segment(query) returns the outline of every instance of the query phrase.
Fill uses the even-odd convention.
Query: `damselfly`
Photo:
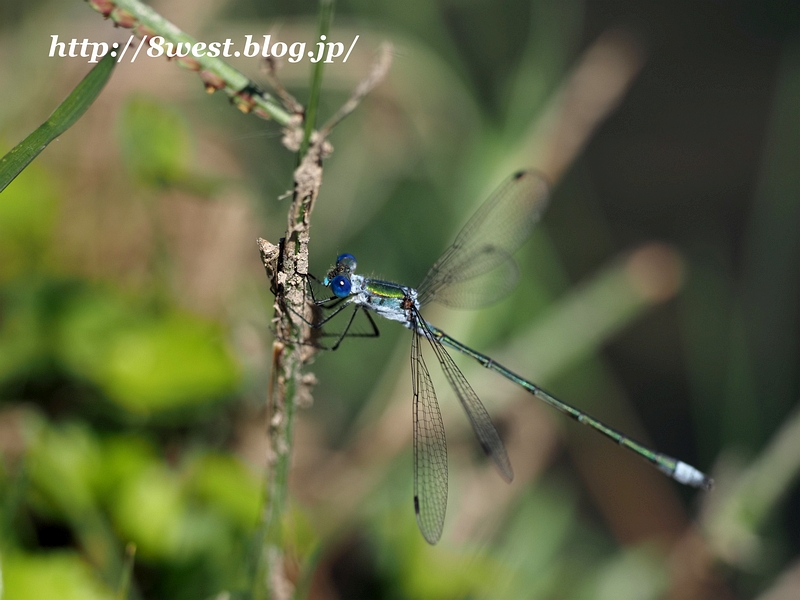
[[[330,349],[336,349],[348,333],[358,313],[363,311],[377,336],[378,330],[371,313],[402,324],[413,332],[411,350],[413,407],[414,507],[419,528],[427,541],[434,545],[440,538],[445,518],[448,490],[447,453],[444,426],[431,378],[422,353],[421,337],[429,343],[447,379],[463,406],[482,448],[508,483],[513,479],[512,468],[503,444],[484,406],[445,348],[463,353],[522,387],[551,406],[590,427],[639,455],[682,484],[709,489],[713,481],[700,471],[683,462],[645,447],[580,410],[559,400],[535,384],[525,380],[489,357],[466,346],[425,320],[420,313],[423,306],[434,301],[457,307],[475,307],[488,304],[506,295],[516,282],[517,268],[512,256],[528,237],[546,202],[548,187],[542,177],[533,171],[521,171],[506,180],[473,215],[452,244],[434,264],[418,288],[412,288],[355,274],[356,260],[351,254],[341,254],[323,282],[334,296],[316,302],[316,307],[331,311],[312,325],[318,328],[349,307],[353,308],[346,326]],[[487,286],[476,285],[476,278],[492,274]]]

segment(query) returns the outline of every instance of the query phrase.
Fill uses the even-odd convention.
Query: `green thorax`
[[[402,299],[406,296],[406,292],[403,286],[389,282],[371,279],[364,279],[364,288],[367,293],[371,295],[395,299]]]

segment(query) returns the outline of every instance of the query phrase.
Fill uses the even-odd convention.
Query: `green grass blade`
[[[310,142],[311,136],[314,130],[316,122],[316,114],[320,99],[320,95],[324,65],[324,60],[319,60],[313,67],[311,78],[309,101],[306,109],[304,133],[298,158],[298,163],[307,152]],[[335,0],[320,0],[320,7],[318,31],[318,39],[327,36],[333,18],[334,6]]]
[[[129,542],[126,547],[125,552],[124,563],[121,577],[117,591],[117,600],[127,600],[129,596],[129,592],[131,584],[132,576],[136,551],[136,543]]]
[[[54,139],[63,133],[80,118],[97,97],[109,78],[116,63],[115,58],[108,53],[76,87],[45,122],[28,136],[0,160],[0,192],[6,188],[11,181]]]

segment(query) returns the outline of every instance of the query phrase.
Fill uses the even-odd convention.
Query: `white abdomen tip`
[[[697,469],[683,462],[678,461],[673,475],[674,479],[682,484],[709,489],[712,484],[711,479]]]

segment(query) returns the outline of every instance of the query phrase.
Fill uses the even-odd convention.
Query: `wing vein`
[[[415,332],[412,338],[411,360],[412,374],[413,404],[414,502],[417,521],[424,538],[431,544],[435,544],[441,537],[445,517],[448,491],[447,452],[444,425],[433,385],[420,348],[419,337]]]
[[[470,422],[482,448],[486,454],[493,462],[506,481],[510,482],[513,478],[513,471],[503,443],[488,413],[477,395],[440,341],[433,334],[427,324],[415,310],[415,317],[418,329],[422,331],[433,349],[447,379],[463,406]]]

